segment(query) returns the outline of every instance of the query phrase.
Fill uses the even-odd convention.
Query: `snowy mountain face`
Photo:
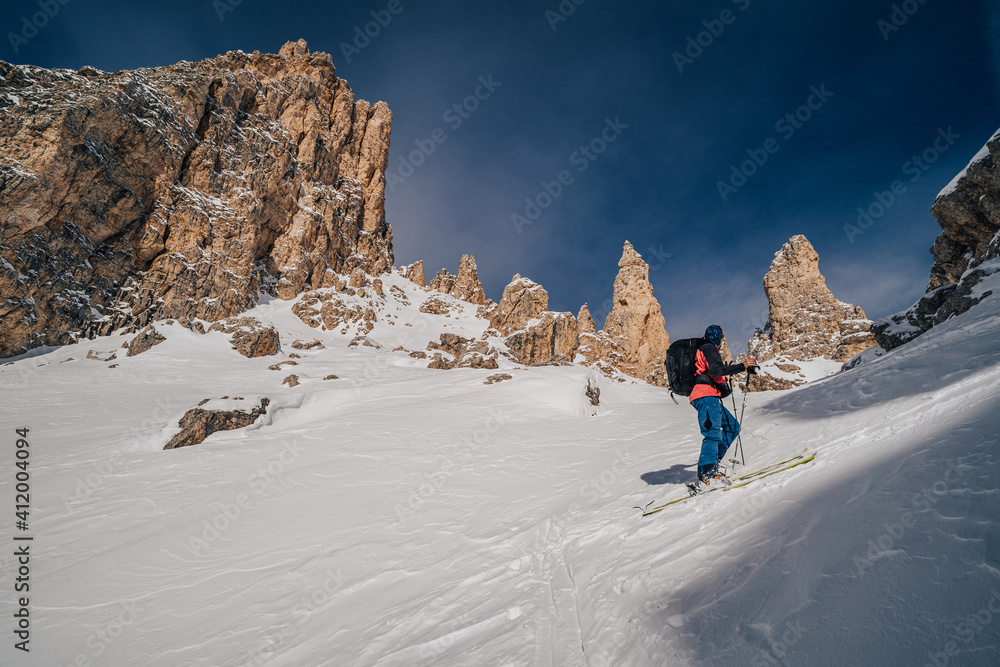
[[[618,382],[583,366],[525,368],[499,355],[497,369],[436,370],[406,352],[449,333],[479,340],[489,328],[471,303],[441,315],[418,310],[427,293],[401,276],[385,275],[382,289],[404,293],[364,336],[379,347],[351,346],[359,331],[314,329],[293,313],[302,300],[265,299],[248,314],[279,332],[281,352],[251,359],[235,351],[223,330],[202,335],[177,323],[155,327],[166,340],[131,358],[120,349],[132,336],[116,334],[20,356],[0,368],[4,433],[29,428],[31,488],[31,556],[31,653],[3,644],[4,665],[854,665],[995,664],[1000,646],[1000,531],[995,520],[1000,487],[1000,346],[1000,301],[990,298],[906,345],[851,370],[789,391],[750,395],[742,435],[747,468],[763,466],[809,448],[815,461],[740,489],[696,498],[642,520],[634,507],[678,497],[693,474],[701,440],[691,407],[672,404],[665,390],[636,381]],[[164,450],[190,408],[251,410],[267,398],[267,412],[246,428],[217,432],[195,446]],[[10,588],[18,574],[12,549],[0,557],[0,579]],[[15,501],[14,475],[3,475],[0,497],[9,508]],[[601,389],[599,406],[584,395],[589,381]],[[2,535],[11,544],[13,521],[5,521]],[[297,387],[281,383],[290,372],[298,376]]]

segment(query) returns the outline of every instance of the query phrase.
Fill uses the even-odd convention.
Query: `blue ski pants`
[[[697,399],[690,403],[697,410],[700,429],[703,436],[703,441],[698,465],[700,469],[715,464],[721,461],[729,447],[736,438],[739,432],[740,426],[734,415],[723,406],[720,398],[711,396]]]

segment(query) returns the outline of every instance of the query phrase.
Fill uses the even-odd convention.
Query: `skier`
[[[703,441],[697,470],[698,481],[705,483],[720,477],[719,464],[731,444],[737,437],[740,426],[734,415],[725,408],[721,399],[730,394],[731,389],[726,381],[726,376],[733,375],[756,366],[756,359],[748,358],[741,364],[724,364],[719,351],[723,337],[722,328],[712,324],[706,329],[704,338],[710,341],[697,349],[695,360],[695,384],[690,396],[690,404],[698,411],[698,419]]]

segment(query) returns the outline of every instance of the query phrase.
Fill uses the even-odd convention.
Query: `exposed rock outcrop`
[[[167,340],[163,335],[156,331],[155,327],[149,325],[136,335],[127,345],[127,356],[130,357],[136,356]]]
[[[926,294],[907,310],[879,321],[871,329],[879,344],[888,351],[909,341],[950,318],[965,312],[992,294],[991,290],[979,288],[983,279],[1000,271],[1000,157],[1000,132],[998,132],[938,196],[931,209],[943,231],[930,249],[935,261],[931,273]]]
[[[407,279],[421,287],[427,287],[423,267],[423,261],[421,260],[411,264],[400,268],[400,273]]]
[[[486,303],[485,293],[479,280],[476,261],[472,255],[463,255],[460,262],[459,272],[457,276],[451,274],[445,269],[441,269],[428,285],[429,289],[444,293],[476,305],[482,305]],[[422,265],[420,274],[422,278]]]
[[[449,295],[454,286],[458,278],[443,267],[427,285],[428,289],[444,293]]]
[[[764,287],[769,305],[769,319],[763,330],[758,329],[748,344],[749,354],[761,362],[780,357],[789,360],[803,360],[823,357],[844,361],[876,344],[869,331],[871,324],[860,307],[840,302],[829,290],[819,269],[819,258],[814,248],[803,235],[792,236],[776,254],[764,279]]]
[[[234,52],[198,62],[114,73],[49,70],[0,62],[4,93],[0,100],[0,255],[0,356],[9,356],[41,344],[66,344],[83,335],[100,335],[125,325],[138,329],[153,319],[186,317],[214,321],[234,316],[253,305],[261,287],[287,299],[306,287],[329,287],[335,275],[359,268],[374,276],[393,266],[391,231],[384,214],[384,178],[392,116],[386,105],[357,100],[347,83],[337,77],[329,54],[310,53],[303,40],[285,45],[278,55]]]
[[[345,333],[350,329],[361,335],[369,333],[374,329],[377,319],[373,304],[385,301],[372,290],[370,294],[363,288],[356,288],[348,286],[342,294],[328,290],[317,290],[304,294],[292,308],[293,313],[306,324],[315,328]]]
[[[265,325],[254,317],[245,316],[244,317],[232,318],[212,324],[209,328],[210,332],[219,331],[230,335],[230,341],[234,349],[244,356],[250,358],[269,356],[277,353],[280,348],[280,336],[273,326]]]
[[[748,388],[752,392],[782,390],[789,389],[805,383],[803,381],[781,378],[762,372],[758,372],[757,374],[749,376],[749,384],[746,383],[746,375],[741,375],[737,380],[740,388],[745,392]]]
[[[493,329],[501,336],[505,336],[505,342],[514,360],[527,365],[546,365],[556,358],[571,360],[578,345],[579,328],[575,317],[569,312],[558,313],[548,311],[548,293],[542,286],[517,274],[506,287],[500,302],[485,312]]]
[[[236,429],[245,427],[255,422],[257,418],[266,413],[266,409],[269,404],[269,399],[262,398],[259,406],[254,408],[249,412],[238,410],[207,410],[200,408],[194,408],[190,410],[180,419],[179,424],[181,431],[172,438],[164,448],[166,450],[200,444],[211,434],[219,431]]]
[[[354,348],[361,347],[368,347],[376,349],[381,349],[382,346],[372,339],[362,335],[359,335],[354,337],[348,345],[348,347]]]
[[[579,329],[581,334],[592,334],[596,332],[596,325],[592,317],[587,303],[585,303],[579,311],[577,318]]]
[[[491,327],[497,330],[501,336],[507,336],[525,327],[528,321],[548,311],[548,293],[542,286],[529,279],[516,274],[505,288],[501,300],[488,313],[488,317]]]
[[[498,352],[485,341],[477,341],[469,339],[450,333],[440,334],[439,342],[433,342],[428,343],[428,349],[440,351],[434,355],[433,360],[428,364],[428,368],[447,370],[457,368],[498,369],[497,358]],[[450,355],[450,359],[443,356],[440,352],[444,352]]]
[[[585,394],[592,406],[600,406],[600,390],[599,386],[595,384],[588,378]]]
[[[452,312],[459,309],[459,305],[452,300],[438,295],[432,295],[423,302],[419,307],[419,311],[428,314],[443,315],[447,316]]]
[[[571,361],[578,346],[579,330],[576,318],[570,313],[545,312],[536,318],[528,322],[525,328],[508,336],[505,342],[512,354],[519,363],[530,365],[538,365],[547,364],[557,357]]]
[[[619,264],[619,272],[613,286],[612,308],[600,333],[581,333],[579,350],[588,364],[594,365],[606,372],[617,370],[628,376],[659,386],[666,386],[664,360],[670,343],[660,305],[653,295],[653,289],[649,279],[649,266],[627,240]]]

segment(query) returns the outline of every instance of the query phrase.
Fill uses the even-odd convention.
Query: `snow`
[[[793,360],[780,357],[760,363],[762,371],[767,374],[777,378],[810,382],[835,374],[841,370],[844,363],[822,357],[804,360]],[[784,371],[778,368],[777,364],[797,366],[799,370],[790,372]]]
[[[285,353],[246,360],[220,334],[200,335],[176,325],[157,327],[168,340],[131,359],[118,349],[130,336],[116,334],[23,357],[0,367],[4,433],[30,426],[32,491],[32,653],[15,655],[9,638],[0,650],[3,664],[198,665],[925,665],[956,645],[952,664],[994,665],[1000,648],[1000,555],[1000,458],[996,454],[1000,430],[1000,299],[991,298],[908,344],[856,368],[789,391],[750,395],[744,422],[746,465],[756,467],[814,447],[816,462],[729,493],[711,494],[641,520],[633,506],[678,496],[693,475],[700,443],[693,409],[672,403],[666,390],[632,382],[618,383],[580,366],[528,368],[502,362],[513,379],[485,386],[490,370],[431,370],[393,346],[414,348],[448,330],[468,336],[486,329],[472,306],[445,318],[416,311],[428,292],[392,274],[381,279],[407,292],[411,305],[391,305],[400,321],[369,333],[383,349],[346,347],[352,336],[309,328],[291,313],[292,301],[265,300],[251,313],[278,328]],[[162,452],[183,414],[206,397],[218,406],[255,405],[263,395],[272,400],[266,416],[246,429],[217,433],[195,447]],[[288,358],[293,339],[324,340],[325,349],[298,351],[297,367],[266,368]],[[10,588],[15,566],[10,548],[0,556],[0,579]],[[588,377],[601,385],[601,405],[593,410],[583,393]],[[5,508],[14,505],[13,474],[4,473],[0,493]],[[88,350],[118,354],[117,366],[85,357]],[[279,383],[291,371],[303,382],[292,389]],[[4,617],[14,613],[5,595]]]

